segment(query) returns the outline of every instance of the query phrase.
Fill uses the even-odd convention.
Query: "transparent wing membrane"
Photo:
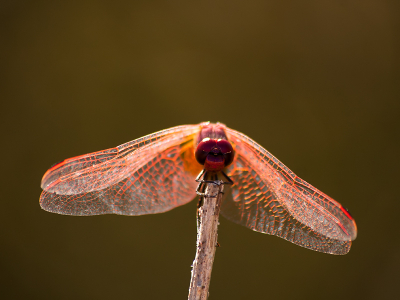
[[[348,252],[357,232],[355,222],[340,204],[299,178],[291,171],[263,148],[246,136],[230,129],[227,130],[236,152],[236,158],[233,163],[228,169],[228,174],[235,183],[232,187],[233,200],[228,199],[222,203],[221,214],[233,221],[257,231],[278,236],[296,244],[317,251],[335,254],[344,254]]]
[[[138,139],[115,148],[69,159],[56,165],[47,172],[42,181],[43,190],[40,200],[40,205],[45,210],[62,214],[77,215],[87,215],[112,213],[130,215],[137,215],[163,212],[188,202],[195,197],[195,173],[188,166],[186,162],[188,156],[193,155],[193,139],[200,126],[189,126],[191,125],[172,128]]]
[[[331,239],[313,230],[293,217],[269,186],[260,177],[247,161],[238,158],[230,169],[229,176],[235,182],[231,188],[232,198],[228,197],[224,198],[221,208],[221,214],[227,219],[256,231],[280,237],[300,246],[321,252],[336,254],[346,254],[350,249],[351,241],[342,241]]]

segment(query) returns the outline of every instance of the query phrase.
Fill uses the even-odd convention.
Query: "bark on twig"
[[[203,204],[199,209],[199,222],[197,231],[197,243],[196,256],[192,266],[191,280],[190,284],[188,300],[205,300],[208,298],[208,294],[212,269],[217,243],[217,231],[220,208],[224,186],[222,181],[217,181],[221,184],[208,183],[206,187],[205,196],[203,200]]]

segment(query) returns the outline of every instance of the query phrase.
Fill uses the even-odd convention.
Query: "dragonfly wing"
[[[42,182],[43,191],[40,200],[41,207],[48,211],[62,214],[77,215],[90,215],[111,213],[129,215],[137,215],[163,212],[188,202],[195,197],[196,184],[194,180],[199,170],[193,167],[192,160],[194,160],[194,139],[199,129],[199,125],[186,125],[172,128],[155,133],[111,149],[68,159],[50,169],[44,176]]]
[[[299,178],[278,160],[258,144],[246,136],[231,129],[226,129],[236,152],[236,158],[227,171],[229,175],[235,183],[232,187],[232,199],[226,198],[222,204],[221,214],[233,221],[257,231],[278,236],[303,247],[322,252],[336,254],[346,254],[350,249],[351,241],[355,239],[357,230],[354,221],[348,213],[339,203]]]
[[[51,192],[64,195],[72,194],[76,194],[98,190],[101,190],[122,180],[146,163],[152,155],[154,156],[166,149],[172,146],[183,143],[188,140],[199,131],[200,125],[186,125],[175,127],[157,132],[129,142],[114,148],[67,159],[62,162],[57,164],[48,170],[43,177],[41,185],[42,189]]]

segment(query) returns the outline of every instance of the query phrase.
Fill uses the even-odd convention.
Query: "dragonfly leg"
[[[208,174],[207,171],[203,170],[197,177],[195,181],[198,182],[199,182],[199,184],[196,190],[196,193],[200,196],[204,197],[205,196],[204,192],[205,192],[206,183],[211,183],[219,185],[222,183],[218,180],[216,173],[215,175],[211,175],[211,179],[214,179],[212,180],[204,180],[206,179]],[[202,177],[203,175],[203,179],[199,179]]]
[[[223,183],[224,182],[218,181],[218,179],[217,174],[212,174],[210,178],[214,180],[204,180],[207,178],[207,174],[208,174],[206,170],[204,170],[200,172],[196,179],[196,182],[199,182],[199,184],[196,190],[196,194],[200,196],[201,198],[205,196],[205,191],[206,183],[211,183],[219,185]],[[199,201],[198,207],[202,206],[201,205],[200,200]],[[214,198],[218,196],[216,195],[211,197]],[[202,177],[203,175],[203,179],[199,179]]]
[[[218,180],[218,174],[216,173],[211,175],[211,180],[206,180],[207,176],[207,172],[204,168],[199,174],[196,179],[196,182],[200,182],[196,190],[196,194],[202,197],[204,197],[205,184],[207,183],[211,183],[219,185],[224,184],[231,184],[229,185],[235,184],[225,172],[221,171],[222,175],[229,181],[227,182]]]
[[[196,194],[200,196],[204,196],[204,189],[205,185],[204,184],[206,181],[202,179],[199,179],[203,177],[205,179],[207,175],[207,172],[204,168],[199,174],[196,179],[195,181],[199,183],[196,190]]]
[[[235,183],[230,179],[230,178],[225,172],[221,171],[221,172],[223,175],[228,181],[229,182],[224,182],[224,184],[231,184],[231,185]]]
[[[207,170],[203,169],[196,178],[196,182],[199,182],[200,178],[207,172],[205,171]]]
[[[205,195],[201,192],[199,191],[202,189],[203,183],[202,181],[199,181],[199,183],[196,189],[196,194],[200,195],[198,196],[202,196]]]

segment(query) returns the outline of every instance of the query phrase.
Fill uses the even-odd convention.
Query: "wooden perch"
[[[207,183],[204,197],[202,200],[203,204],[199,208],[198,217],[197,240],[196,255],[192,267],[191,280],[189,290],[188,300],[205,300],[208,298],[211,275],[217,244],[217,232],[219,221],[219,215],[224,186],[223,181],[216,181],[216,183]]]

